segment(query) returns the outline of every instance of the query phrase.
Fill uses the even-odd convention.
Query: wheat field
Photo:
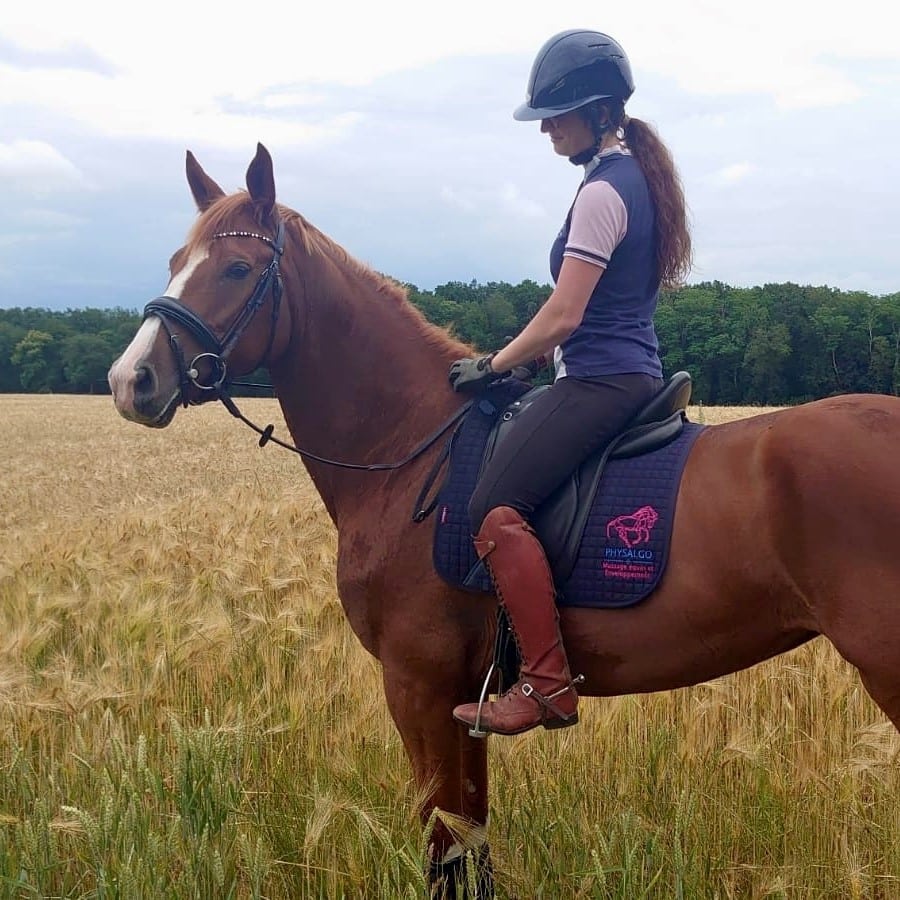
[[[359,647],[343,617],[334,583],[335,533],[298,458],[276,448],[257,449],[253,435],[217,406],[181,411],[169,428],[158,433],[119,420],[108,397],[6,396],[0,396],[0,800],[0,898],[422,898],[425,844],[406,761],[381,694],[378,664]],[[900,898],[900,739],[850,670],[822,640],[767,664],[684,691],[585,702],[578,728],[491,741],[491,840],[500,898],[881,898]],[[274,400],[242,401],[250,417],[283,425]],[[693,409],[691,418],[712,424],[759,410]]]

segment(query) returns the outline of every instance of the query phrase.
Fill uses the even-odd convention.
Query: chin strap
[[[582,166],[585,165],[593,159],[599,151],[599,141],[598,143],[575,155],[567,158],[574,165]]]
[[[585,112],[586,120],[595,138],[594,145],[567,159],[574,165],[586,165],[600,152],[605,135],[613,129],[621,130],[624,123],[624,109],[621,107],[617,110],[611,106],[609,116],[605,122],[599,122],[599,107],[603,104],[599,101],[587,107]],[[614,120],[620,120],[619,126],[613,125]],[[620,138],[624,137],[623,133]]]

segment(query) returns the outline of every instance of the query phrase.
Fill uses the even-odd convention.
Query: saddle
[[[532,517],[532,524],[544,548],[557,584],[564,584],[571,576],[576,564],[586,523],[608,461],[638,456],[663,447],[676,439],[682,432],[686,419],[686,408],[691,396],[692,382],[689,373],[681,371],[674,374],[665,385],[633,418],[626,429],[601,451],[588,458],[545,502]],[[515,424],[516,418],[550,386],[541,386],[532,389],[507,406],[488,435],[481,465],[482,470]],[[477,566],[466,580],[475,589],[484,576]]]

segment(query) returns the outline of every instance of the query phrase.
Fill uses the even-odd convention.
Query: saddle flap
[[[679,436],[684,427],[685,417],[683,411],[677,411],[661,422],[653,422],[630,429],[617,437],[607,448],[588,458],[576,471],[536,512],[533,523],[535,530],[540,538],[555,576],[559,582],[566,582],[577,560],[581,537],[608,460],[637,456],[663,447]]]

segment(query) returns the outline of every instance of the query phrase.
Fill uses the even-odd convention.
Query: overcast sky
[[[884,0],[836,4],[788,0],[528,4],[467,0],[436,4],[403,0],[229,4],[163,0],[142,4],[52,1],[15,4],[0,20],[0,306],[138,308],[165,288],[168,256],[181,244],[195,213],[183,174],[186,148],[226,190],[238,189],[258,140],[272,152],[279,200],[296,209],[371,267],[426,290],[450,280],[549,281],[546,256],[579,181],[579,170],[553,153],[538,123],[517,123],[510,113],[522,100],[532,59],[546,38],[566,28],[587,27],[611,33],[629,53],[637,87],[627,111],[655,125],[679,164],[691,212],[697,260],[690,281],[717,280],[740,286],[789,281],[885,294],[900,291],[900,53]]]

